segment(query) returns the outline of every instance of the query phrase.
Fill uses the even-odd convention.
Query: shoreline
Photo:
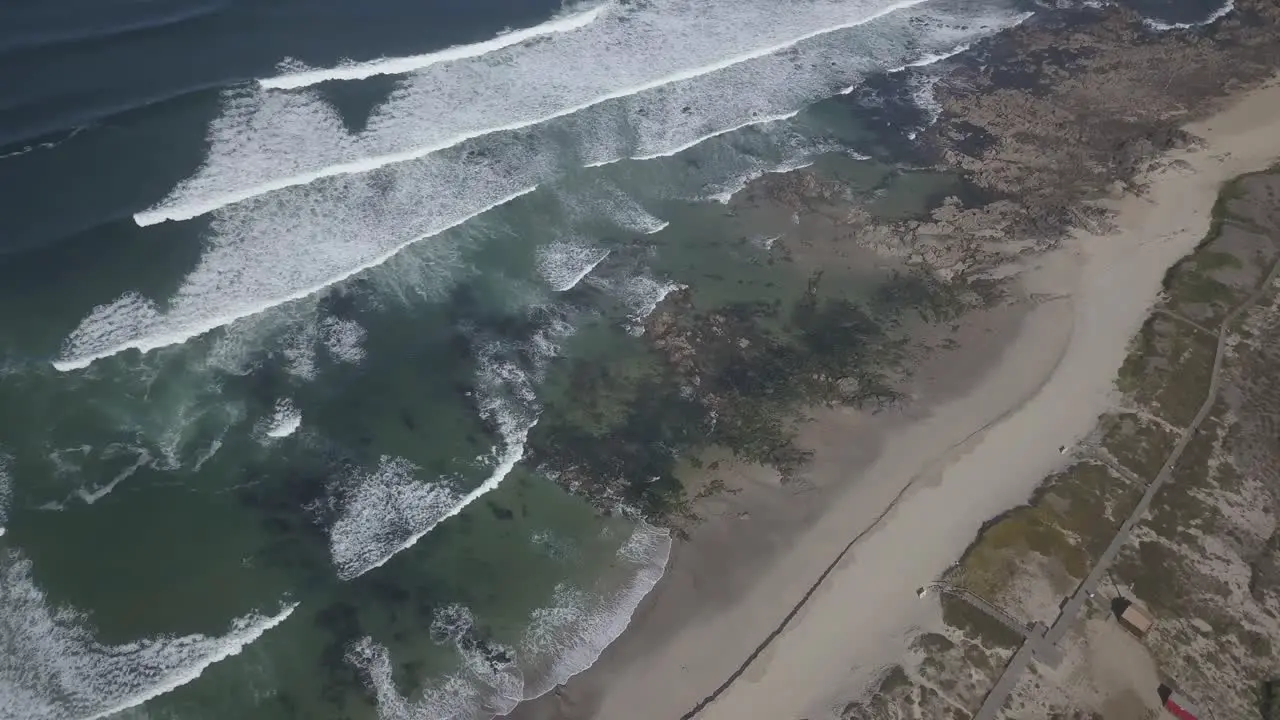
[[[636,611],[627,630],[593,665],[556,692],[517,708],[514,718],[685,718],[732,675],[739,677],[697,715],[706,718],[810,716],[855,699],[883,667],[903,653],[912,630],[941,624],[937,603],[915,601],[913,589],[940,575],[973,539],[982,523],[1024,500],[1063,460],[1057,448],[1083,438],[1112,403],[1112,382],[1133,336],[1156,301],[1165,271],[1203,239],[1219,184],[1236,175],[1266,167],[1280,152],[1280,123],[1268,134],[1267,123],[1280,105],[1280,86],[1273,81],[1186,129],[1205,139],[1202,148],[1167,153],[1146,180],[1146,192],[1106,202],[1116,231],[1097,234],[1078,232],[1060,248],[1035,258],[1019,279],[1026,297],[1058,298],[1013,310],[982,311],[962,321],[960,348],[935,354],[921,365],[908,408],[875,416],[839,410],[819,412],[801,436],[816,451],[806,497],[797,502],[795,489],[771,484],[766,471],[744,479],[738,492],[703,500],[713,518],[695,528],[690,542],[677,542],[663,578]],[[853,536],[866,533],[754,662],[743,665]],[[981,373],[994,351],[999,358],[994,370]],[[977,333],[1007,340],[972,343]]]

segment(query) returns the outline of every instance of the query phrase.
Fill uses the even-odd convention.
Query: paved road
[[[993,687],[977,714],[973,715],[973,720],[993,720],[1003,705],[1007,697],[1012,691],[1029,665],[1033,655],[1035,643],[1032,639],[1027,639],[1011,659],[1004,672]]]
[[[1186,428],[1155,478],[1150,483],[1137,504],[1086,578],[1063,607],[1057,619],[1042,640],[1028,638],[1002,674],[973,720],[994,720],[1029,662],[1038,644],[1054,647],[1070,628],[1078,616],[1081,608],[1130,537],[1133,529],[1144,517],[1156,493],[1172,477],[1172,471],[1186,447],[1194,437],[1200,425],[1211,411],[1217,396],[1230,326],[1243,313],[1263,296],[1280,270],[1280,261],[1273,264],[1265,279],[1250,296],[1225,317],[1218,330],[1217,348],[1206,398],[1190,425]]]

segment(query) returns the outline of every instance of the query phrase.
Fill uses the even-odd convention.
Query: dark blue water
[[[205,126],[217,114],[219,89],[272,74],[283,59],[292,57],[312,66],[331,66],[342,60],[401,56],[485,39],[504,29],[536,25],[561,9],[549,0],[381,0],[359,3],[336,0],[277,0],[269,3],[229,0],[204,2],[59,0],[54,2],[21,1],[0,7],[0,153],[0,254],[63,239],[128,216],[154,202],[202,161]],[[1222,5],[1216,0],[1125,0],[1125,4],[1162,23],[1199,22]],[[327,89],[349,111],[345,121],[358,130],[364,113],[389,94],[395,79],[381,78],[355,86]]]
[[[411,54],[488,38],[504,28],[538,24],[560,8],[544,0],[380,0],[364,3],[323,0],[181,2],[172,0],[23,2],[0,5],[0,178],[0,253],[51,242],[130,215],[158,199],[202,160],[204,128],[218,110],[218,89],[270,74],[288,56],[316,66],[332,65],[345,58],[365,59]],[[360,105],[370,106],[384,98],[391,84],[384,81],[345,98],[358,122]]]
[[[75,128],[95,125],[123,112],[192,93],[266,75],[286,56],[317,66],[332,65],[345,58],[363,59],[419,53],[425,50],[484,39],[505,28],[535,25],[559,9],[558,3],[535,0],[435,0],[428,2],[393,0],[359,3],[336,0],[289,0],[260,3],[237,0],[182,2],[171,0],[118,1],[62,0],[52,3],[25,0],[0,7],[0,55],[6,71],[0,81],[0,146],[8,146]]]

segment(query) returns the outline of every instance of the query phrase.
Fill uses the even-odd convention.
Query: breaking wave
[[[9,508],[12,501],[12,477],[9,470],[9,461],[6,455],[0,452],[0,536],[5,535]]]
[[[777,83],[790,61],[756,63],[810,40],[860,26],[927,0],[902,0],[879,6],[868,0],[821,0],[800,6],[756,1],[740,3],[661,0],[652,3],[616,8],[581,30],[511,50],[509,62],[491,63],[483,56],[434,65],[415,73],[370,117],[364,133],[349,134],[336,110],[313,92],[284,93],[269,91],[237,96],[210,128],[211,154],[200,170],[155,207],[134,215],[139,225],[186,219],[269,192],[341,175],[361,173],[423,157],[484,136],[533,127],[614,101],[657,91],[656,105],[677,101],[676,114],[653,118],[642,127],[658,139],[683,135],[675,144],[691,140],[688,130],[712,122],[723,128],[724,108],[737,115],[733,99],[747,93],[772,102],[771,93],[787,97],[794,110],[814,98],[813,82],[826,83],[826,73],[807,66],[789,78],[798,88]],[[864,55],[853,67],[871,70],[876,63]]]
[[[347,319],[331,318],[325,318],[320,327],[320,332],[323,344],[329,356],[336,361],[348,364],[359,364],[365,357],[364,343],[367,336],[365,329],[355,321]]]
[[[554,292],[564,292],[574,287],[609,255],[609,251],[582,243],[572,242],[556,242],[538,248],[537,266],[539,272]]]
[[[271,416],[266,422],[262,432],[267,438],[276,439],[287,437],[296,432],[301,425],[302,416],[290,399],[282,399],[277,401]]]
[[[153,459],[149,452],[143,448],[123,447],[117,444],[111,444],[107,449],[103,457],[110,457],[114,454],[122,451],[137,453],[134,462],[116,473],[106,484],[89,489],[82,487],[76,491],[76,495],[87,504],[93,504],[110,493],[122,482],[130,477],[140,468],[151,463]]]
[[[217,237],[165,309],[136,293],[127,293],[114,302],[96,307],[68,338],[54,368],[63,371],[84,368],[95,360],[132,348],[144,352],[184,342],[212,330],[292,300],[301,299],[377,265],[415,241],[429,237],[535,190],[530,186],[508,191],[500,178],[469,174],[475,198],[503,193],[482,207],[434,204],[417,223],[422,229],[406,233],[404,228],[389,228],[390,218],[376,219],[376,214],[390,204],[421,204],[421,196],[403,197],[413,189],[411,182],[396,183],[397,197],[378,196],[379,178],[364,176],[346,184],[345,190],[368,199],[368,205],[353,215],[333,214],[317,218],[318,200],[294,203],[280,196],[268,197],[249,211],[219,218],[214,225]],[[404,212],[391,212],[392,217],[401,218]],[[351,228],[345,235],[337,225]]]
[[[533,27],[505,32],[489,40],[467,45],[455,46],[436,52],[397,58],[382,58],[374,61],[344,63],[334,68],[322,69],[305,68],[289,58],[281,64],[288,70],[284,74],[259,80],[260,87],[275,89],[294,89],[324,82],[339,80],[361,80],[378,75],[401,74],[438,64],[478,57],[539,37],[575,31],[595,21],[607,9],[604,4],[586,10],[557,18]]]
[[[628,625],[637,607],[663,575],[671,548],[669,533],[641,522],[619,551],[615,564],[625,577],[616,589],[609,591],[586,590],[566,584],[557,585],[549,605],[535,610],[517,648],[479,638],[473,631],[477,620],[467,608],[456,604],[436,610],[431,627],[432,638],[441,643],[453,643],[461,659],[460,668],[450,675],[432,681],[413,700],[401,693],[393,678],[391,653],[370,636],[351,644],[345,659],[359,669],[376,698],[381,720],[477,720],[511,712],[520,701],[537,698],[591,666]]]
[[[642,522],[619,550],[618,558],[634,569],[634,575],[620,590],[610,596],[603,596],[564,585],[557,586],[552,605],[534,612],[522,643],[521,648],[534,677],[542,680],[525,684],[524,700],[539,697],[594,664],[606,647],[622,634],[640,603],[662,577],[669,557],[671,540],[668,532]]]
[[[349,580],[382,565],[398,553],[412,546],[439,524],[463,511],[469,504],[498,487],[523,457],[527,436],[537,422],[540,407],[534,388],[548,361],[558,350],[557,342],[572,333],[572,326],[559,321],[526,343],[514,346],[493,341],[481,347],[476,392],[480,417],[495,427],[501,443],[489,456],[490,475],[478,486],[464,493],[453,478],[418,479],[419,468],[403,458],[383,457],[375,471],[359,474],[335,490],[341,496],[339,515],[330,530],[330,553],[340,579]],[[522,355],[532,358],[532,367],[524,367],[517,358]]]
[[[96,642],[85,615],[71,608],[51,608],[44,593],[32,582],[31,562],[13,550],[0,555],[0,646],[5,650],[0,655],[0,720],[96,720],[141,704],[198,678],[207,667],[234,655],[288,618],[297,604],[289,604],[274,615],[250,614],[232,621],[226,634],[216,638],[197,634],[151,638],[120,645],[106,646]]]
[[[1157,31],[1164,31],[1194,28],[1209,25],[1226,16],[1235,10],[1234,0],[1227,0],[1224,4],[1210,14],[1204,19],[1198,22],[1190,22],[1168,23],[1148,18],[1143,21],[1146,26]]]
[[[741,3],[662,0],[611,9],[583,28],[502,49],[500,63],[489,56],[439,63],[408,76],[359,134],[348,131],[337,109],[312,88],[290,91],[241,88],[229,92],[225,110],[209,129],[210,152],[204,165],[140,222],[187,218],[216,209],[204,255],[173,297],[163,302],[131,293],[93,309],[67,339],[54,367],[70,371],[126,349],[149,350],[178,343],[239,319],[308,295],[383,262],[408,245],[461,224],[539,187],[558,183],[566,164],[669,155],[738,128],[774,122],[874,71],[918,61],[1008,26],[1019,17],[1009,8],[987,8],[980,16],[960,0],[907,0],[887,5],[861,0],[817,0],[798,9],[757,0]],[[664,222],[649,215],[617,216],[618,222],[636,232],[655,232]]]

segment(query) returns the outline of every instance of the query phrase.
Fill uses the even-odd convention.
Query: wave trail
[[[669,532],[641,521],[616,555],[620,563],[634,570],[634,575],[616,592],[605,598],[563,586],[557,586],[553,605],[534,612],[522,644],[523,653],[538,667],[541,682],[526,682],[523,700],[536,699],[595,664],[605,649],[620,636],[630,623],[639,605],[665,573],[672,545]]]
[[[671,539],[667,532],[641,522],[622,546],[602,581],[586,588],[562,583],[553,589],[550,605],[533,610],[523,636],[516,647],[476,640],[472,631],[478,621],[466,606],[454,605],[436,610],[430,630],[437,642],[452,641],[461,661],[456,672],[428,681],[410,696],[402,695],[392,672],[393,663],[389,649],[368,635],[348,645],[346,659],[360,674],[377,701],[378,716],[384,720],[422,720],[426,718],[477,718],[509,715],[521,701],[538,698],[595,663],[604,649],[624,631],[642,600],[663,576],[670,553]],[[421,682],[423,678],[407,678],[411,682]]]
[[[661,151],[627,157],[622,157],[588,163],[584,167],[591,168],[604,166],[625,160],[644,161],[673,156],[699,145],[711,139],[751,127],[789,120],[795,118],[801,110],[795,110],[789,112],[752,119],[698,136],[677,146]]]
[[[847,34],[838,33],[714,73],[615,100],[536,130],[493,135],[412,161],[281,190],[216,210],[200,261],[170,298],[127,295],[93,310],[67,340],[55,361],[66,370],[127,348],[148,349],[177,343],[226,323],[303,296],[369,266],[369,261],[413,238],[426,237],[485,210],[478,207],[525,187],[558,188],[569,164],[669,154],[702,142],[699,164],[686,170],[720,176],[726,164],[771,167],[772,147],[803,145],[806,123],[757,123],[792,113],[834,93],[852,79],[914,61],[998,31],[1012,21],[1011,8],[987,8],[975,16],[966,0],[931,0],[927,11],[901,12]],[[503,51],[499,57],[436,66],[411,76],[371,117],[362,134],[348,131],[337,108],[312,90],[281,92],[240,89],[210,131],[211,148],[204,168],[178,186],[165,203],[165,212],[261,182],[449,137],[463,130],[562,109],[575,101],[646,82],[710,59],[720,63],[729,54],[867,15],[889,0],[809,0],[794,12],[781,12],[772,0],[743,0],[734,4],[743,23],[718,23],[726,0],[655,0],[617,7],[586,28]],[[603,213],[628,233],[651,233],[665,223],[634,201],[600,196],[602,178],[591,181],[583,221],[592,225]],[[623,42],[625,52],[603,52],[605,40]],[[722,131],[757,122],[752,132]],[[599,62],[578,61],[594,50]],[[759,150],[761,163],[747,161]]]
[[[525,439],[533,426],[532,421],[527,428],[521,428],[500,454],[495,468],[482,484],[464,495],[458,496],[447,483],[420,482],[413,477],[418,468],[402,458],[383,457],[376,471],[361,480],[348,501],[344,513],[331,530],[330,550],[340,580],[350,580],[383,565],[398,553],[411,547],[441,523],[457,515],[478,498],[497,488],[523,456]]]
[[[385,107],[370,122],[370,129],[360,136],[339,135],[337,145],[346,158],[334,159],[332,151],[291,155],[282,161],[291,166],[273,178],[275,168],[255,166],[246,170],[257,177],[242,177],[243,167],[224,172],[214,164],[219,143],[238,144],[246,126],[266,121],[253,112],[276,101],[266,98],[236,99],[229,115],[216,121],[211,132],[215,155],[193,176],[157,205],[133,215],[138,225],[147,226],[170,220],[186,220],[253,197],[334,176],[370,172],[389,165],[417,159],[481,137],[528,128],[571,115],[607,102],[680,83],[791,49],[807,40],[871,23],[880,18],[923,3],[928,0],[899,0],[851,19],[833,23],[834,17],[813,18],[825,24],[806,31],[791,27],[795,34],[767,45],[678,69],[660,69],[661,75],[613,89],[582,97],[522,98],[509,112],[527,114],[530,101],[536,107],[559,106],[500,123],[492,123],[491,111],[463,121],[434,142],[403,147],[422,135],[421,126],[413,133],[403,132],[404,120]],[[305,98],[283,108],[274,122],[298,122],[318,113],[311,107],[319,98]],[[389,105],[419,101],[412,86],[399,90]],[[273,142],[314,145],[314,138],[272,137]],[[232,162],[257,148],[227,148],[226,160]],[[342,126],[340,120],[324,112],[325,130]],[[518,79],[523,86],[531,81],[527,78],[507,78],[501,85],[487,91],[501,90]],[[618,68],[624,74],[641,75],[645,68]],[[429,84],[436,79],[427,73],[410,79],[423,79]],[[558,67],[577,58],[556,57]],[[425,113],[417,107],[411,117],[420,119]],[[314,156],[323,164],[305,168]],[[563,92],[558,82],[548,89]],[[670,38],[660,38],[654,42],[671,42]],[[279,153],[264,146],[262,152]],[[473,99],[480,91],[470,88]],[[467,128],[467,120],[476,122]]]
[[[31,578],[31,562],[14,551],[0,557],[0,646],[6,649],[0,656],[0,720],[98,720],[139,705],[197,679],[207,667],[234,655],[288,618],[297,605],[290,603],[273,616],[250,614],[232,621],[228,633],[218,638],[195,634],[178,637],[162,636],[114,646],[103,646],[94,639],[85,615],[69,608],[51,609],[44,594]]]
[[[573,288],[609,255],[609,251],[579,242],[554,242],[537,250],[537,270],[554,292],[565,292]]]
[[[1231,13],[1235,8],[1234,0],[1227,0],[1224,4],[1209,15],[1203,20],[1196,22],[1167,23],[1151,19],[1144,19],[1143,23],[1148,27],[1157,31],[1164,31],[1195,28],[1209,25]]]
[[[418,468],[403,458],[383,457],[375,471],[356,478],[348,488],[337,490],[346,495],[340,502],[340,515],[330,530],[330,552],[339,577],[348,581],[385,564],[395,555],[413,546],[442,522],[456,516],[477,499],[497,488],[523,458],[528,435],[537,422],[540,409],[534,388],[535,381],[541,377],[550,358],[558,351],[557,341],[574,331],[565,321],[556,321],[525,344],[512,347],[501,343],[488,343],[481,351],[476,390],[481,418],[496,426],[502,444],[492,453],[493,469],[480,485],[462,495],[450,480],[422,481],[416,478]],[[533,365],[526,368],[507,354],[526,356]]]
[[[0,536],[5,535],[5,523],[7,522],[8,510],[12,495],[12,478],[8,471],[8,457],[2,452],[0,452]]]
[[[266,438],[277,439],[288,437],[298,430],[301,424],[302,418],[301,414],[289,399],[284,398],[277,401],[270,418],[264,425],[263,433]]]
[[[75,14],[74,21],[78,27],[69,27],[64,19],[60,30],[52,32],[14,32],[0,43],[0,55],[47,49],[51,46],[67,45],[84,41],[100,41],[142,31],[152,31],[213,15],[225,9],[227,3],[223,0],[214,0],[191,7],[161,14],[128,19],[116,19],[110,23],[90,14]],[[129,7],[146,13],[149,9],[146,3],[137,3]],[[118,12],[124,8],[117,6],[108,12]]]
[[[110,304],[96,307],[67,339],[61,354],[52,364],[59,371],[82,369],[95,361],[129,349],[137,349],[143,352],[181,343],[215,329],[279,305],[306,297],[382,263],[413,243],[438,234],[534,191],[536,187],[530,186],[504,196],[463,216],[450,219],[406,240],[394,243],[388,248],[342,248],[347,252],[356,252],[356,258],[342,257],[325,266],[331,273],[305,279],[297,288],[274,277],[275,285],[285,291],[258,297],[242,288],[235,295],[241,301],[209,312],[203,282],[222,289],[230,281],[211,258],[216,252],[206,253],[197,269],[188,278],[167,312],[161,312],[155,303],[135,293],[128,293]],[[232,254],[238,252],[227,243],[218,248]],[[296,255],[292,248],[280,248],[277,252]],[[288,257],[261,259],[288,263]]]
[[[502,33],[489,40],[467,45],[453,46],[436,52],[397,58],[383,58],[371,61],[346,63],[333,68],[298,70],[258,81],[259,86],[268,89],[296,89],[328,81],[364,79],[378,75],[402,74],[437,64],[482,56],[535,38],[573,31],[591,24],[605,11],[607,5],[602,4],[582,12],[560,17],[532,27]]]

